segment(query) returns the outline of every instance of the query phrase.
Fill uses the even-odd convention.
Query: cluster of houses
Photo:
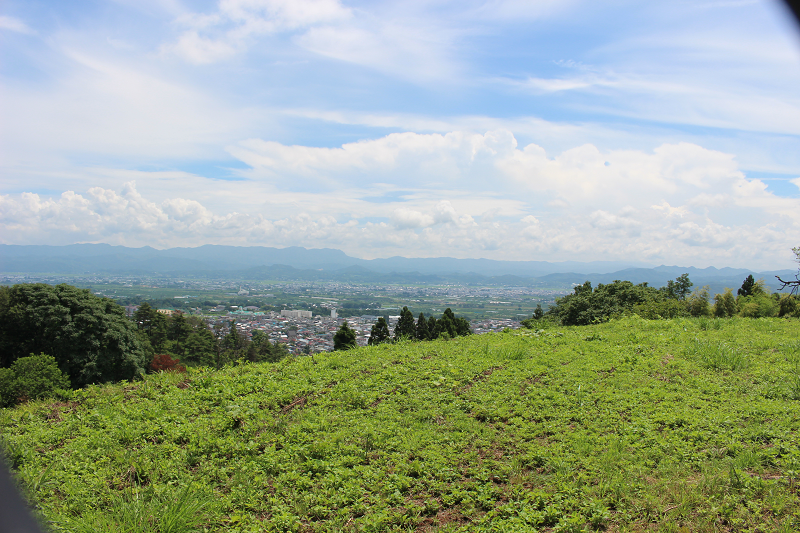
[[[256,330],[265,331],[271,341],[286,343],[291,353],[315,353],[333,350],[333,336],[346,319],[348,326],[356,332],[356,341],[359,346],[366,346],[373,327],[379,316],[366,315],[344,319],[336,317],[334,312],[331,316],[309,316],[311,311],[302,311],[302,316],[298,316],[293,313],[252,313],[232,311],[226,316],[217,316],[208,318],[212,324],[234,321],[239,331],[249,336]],[[521,326],[518,320],[497,318],[471,321],[471,326],[475,334],[501,331],[506,328],[517,329]],[[390,331],[393,331],[400,316],[389,316],[388,324]]]
[[[285,343],[292,353],[317,353],[333,350],[333,336],[345,320],[356,333],[356,343],[361,346],[366,346],[373,326],[379,317],[375,315],[366,315],[344,319],[337,317],[336,310],[331,310],[330,316],[314,315],[309,310],[289,310],[262,312],[258,306],[237,307],[221,305],[209,311],[226,314],[203,315],[210,327],[219,326],[226,330],[232,322],[238,330],[249,337],[257,330],[266,333],[271,341]],[[472,329],[475,334],[501,331],[506,328],[516,329],[520,327],[520,322],[512,319],[491,318],[470,321]],[[159,312],[169,316],[182,313],[179,309],[158,309]],[[388,326],[393,331],[400,316],[389,316]],[[139,307],[134,305],[125,307],[127,316],[132,316]],[[190,311],[199,313],[199,309]]]

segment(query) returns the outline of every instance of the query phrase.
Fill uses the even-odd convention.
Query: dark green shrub
[[[5,407],[11,405],[16,402],[18,396],[16,392],[15,377],[14,372],[9,368],[0,368],[0,407]]]
[[[42,354],[18,358],[9,369],[0,369],[0,400],[5,406],[14,404],[20,401],[41,399],[50,396],[57,391],[69,388],[69,380],[59,368],[55,359],[51,356]]]
[[[779,301],[779,317],[800,317],[800,302],[796,296],[792,295],[783,295]]]

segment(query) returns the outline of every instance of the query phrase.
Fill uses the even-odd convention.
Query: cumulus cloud
[[[27,192],[0,197],[0,225],[4,242],[110,242],[120,244],[175,246],[214,243],[279,246],[340,247],[357,256],[485,256],[507,259],[625,259],[700,265],[735,264],[774,268],[772,258],[796,245],[791,236],[800,234],[800,199],[773,196],[761,180],[747,178],[731,155],[687,143],[664,144],[649,151],[604,151],[589,143],[552,155],[536,144],[521,146],[507,129],[481,133],[460,131],[443,134],[397,133],[329,149],[250,139],[228,149],[250,168],[240,171],[244,180],[220,183],[185,172],[170,171],[150,172],[93,168],[86,171],[90,179],[140,179],[149,193],[143,194],[132,182],[116,187],[91,186],[52,197]]]
[[[156,202],[141,194],[131,181],[118,190],[94,186],[83,192],[67,191],[52,199],[33,193],[0,196],[0,220],[3,242],[105,242],[130,245],[191,246],[209,243],[276,246],[339,247],[356,256],[373,257],[394,255],[475,257],[482,256],[504,259],[619,259],[635,257],[647,261],[692,264],[747,264],[754,267],[775,268],[774,259],[795,244],[790,236],[800,233],[798,215],[768,216],[777,200],[790,202],[796,213],[800,213],[800,200],[777,199],[756,186],[749,192],[751,201],[758,200],[763,204],[732,205],[742,215],[725,222],[710,217],[706,208],[689,203],[677,206],[666,201],[624,206],[612,210],[602,205],[615,193],[611,191],[597,197],[594,209],[569,208],[549,211],[541,205],[538,214],[509,216],[502,208],[486,217],[486,206],[460,198],[432,200],[422,191],[409,191],[402,204],[373,204],[355,199],[340,205],[325,195],[296,197],[294,207],[287,216],[256,209],[223,210],[210,199],[202,202],[179,194]],[[673,177],[683,187],[694,187],[688,181]],[[362,213],[354,218],[347,211]]]

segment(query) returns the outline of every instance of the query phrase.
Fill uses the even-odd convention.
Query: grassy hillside
[[[800,529],[800,341],[798,320],[756,319],[645,321],[634,317],[596,326],[514,332],[425,343],[375,347],[266,364],[245,365],[214,372],[150,375],[145,381],[84,389],[58,402],[33,403],[0,412],[0,428],[8,457],[44,518],[56,529],[71,531],[578,531],[604,528],[610,531],[795,531]]]

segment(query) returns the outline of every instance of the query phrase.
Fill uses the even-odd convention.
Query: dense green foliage
[[[665,291],[650,287],[645,283],[635,285],[629,281],[617,280],[609,284],[600,284],[593,289],[590,281],[575,287],[573,294],[557,299],[556,304],[548,310],[548,315],[556,318],[563,325],[586,325],[606,321],[613,317],[634,312],[646,318],[672,318],[678,316],[685,316],[689,314],[685,304]]]
[[[72,386],[78,387],[93,383],[131,379],[143,373],[149,359],[133,324],[125,317],[123,308],[111,300],[93,295],[90,291],[63,284],[55,286],[38,283],[0,287],[0,367],[7,368],[16,360],[34,353],[45,353],[54,357],[60,369],[69,376]]]
[[[48,355],[42,354],[19,358],[8,368],[0,368],[0,408],[15,404],[19,401],[36,400],[52,396],[58,391],[68,389],[70,385],[69,380],[60,370],[54,358]]]
[[[346,320],[345,320],[333,337],[334,347],[334,351],[347,350],[352,349],[357,347],[355,331],[348,325]]]
[[[394,341],[399,341],[403,339],[408,339],[412,340],[416,338],[416,326],[412,312],[405,305],[400,313],[400,317],[395,327],[394,336]]]
[[[379,317],[374,325],[372,326],[370,336],[368,340],[368,345],[372,346],[392,341],[391,340],[391,334],[387,323],[384,317]]]
[[[679,276],[674,280],[669,280],[665,288],[665,292],[670,297],[679,300],[684,300],[694,284],[689,280],[688,272]]]
[[[749,274],[743,282],[742,286],[738,289],[737,294],[739,296],[751,296],[760,292],[764,292],[758,290],[759,288],[756,284],[754,277]]]
[[[643,283],[635,285],[628,281],[617,280],[609,284],[600,284],[593,290],[590,281],[575,287],[573,293],[558,299],[545,315],[534,313],[533,317],[522,322],[528,327],[537,328],[542,322],[542,317],[563,325],[587,325],[606,321],[612,318],[635,314],[645,319],[665,319],[691,316],[695,317],[712,316],[720,318],[738,316],[753,318],[782,316],[791,317],[800,317],[800,307],[795,296],[788,294],[784,295],[770,294],[763,281],[748,276],[739,290],[739,295],[734,297],[731,288],[714,296],[714,305],[710,304],[709,287],[699,287],[689,295],[688,291],[693,284],[685,273],[658,290]]]
[[[8,459],[45,520],[63,531],[412,531],[473,532],[580,531],[605,528],[610,531],[797,531],[800,527],[800,346],[796,319],[697,318],[649,321],[633,316],[597,325],[473,336],[443,341],[388,344],[327,354],[316,358],[290,357],[272,364],[244,364],[215,371],[191,367],[186,374],[158,373],[134,383],[88,387],[59,402],[34,402],[0,412],[0,430]]]
[[[253,362],[274,362],[288,355],[288,351],[283,344],[269,341],[268,337],[264,332],[255,330],[250,338],[238,331],[234,321],[227,324],[227,333],[218,330],[219,337],[212,331],[204,320],[198,317],[186,316],[181,313],[171,316],[160,313],[145,302],[139,308],[134,315],[133,319],[144,339],[146,348],[151,360],[158,354],[168,354],[192,366],[211,366],[216,368],[242,360]]]

